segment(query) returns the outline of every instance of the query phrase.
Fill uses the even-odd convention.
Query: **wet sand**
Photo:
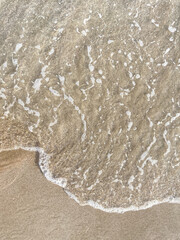
[[[94,240],[98,239],[107,240],[162,240],[180,240],[180,205],[176,204],[162,204],[148,209],[135,212],[130,212],[122,214],[111,214],[100,211],[87,206],[83,207],[78,205],[74,200],[70,199],[60,187],[46,180],[40,171],[37,165],[38,158],[37,154],[24,151],[13,151],[9,152],[0,152],[0,163],[7,161],[8,165],[6,168],[0,164],[0,186],[1,190],[0,197],[0,240],[12,239],[17,240],[42,240],[46,239],[57,240]]]

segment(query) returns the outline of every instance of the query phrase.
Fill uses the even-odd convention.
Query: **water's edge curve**
[[[154,206],[157,205],[164,203],[173,203],[180,204],[180,198],[175,198],[177,197],[170,196],[166,198],[161,201],[158,200],[148,201],[144,204],[140,206],[137,206],[133,205],[130,207],[124,208],[118,207],[120,208],[105,208],[101,205],[96,202],[89,200],[85,203],[81,203],[76,196],[67,190],[65,189],[67,180],[63,178],[54,179],[50,171],[49,170],[49,165],[48,160],[50,159],[51,155],[47,154],[44,150],[43,148],[37,147],[31,147],[15,146],[14,148],[10,148],[0,149],[0,152],[7,151],[18,150],[20,149],[28,151],[37,152],[39,153],[39,166],[43,174],[46,178],[49,181],[63,188],[63,189],[68,196],[74,200],[81,206],[90,206],[96,209],[102,210],[102,211],[110,213],[123,213],[131,211],[135,211],[144,210]]]

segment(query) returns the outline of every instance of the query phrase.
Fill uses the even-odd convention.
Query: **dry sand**
[[[100,211],[87,206],[85,207],[80,206],[73,200],[68,197],[60,187],[49,182],[44,177],[37,166],[38,157],[35,153],[31,153],[23,151],[13,151],[9,152],[0,152],[0,189],[0,239],[3,240],[42,240],[46,239],[53,240],[110,240],[180,240],[180,205],[172,204],[162,204],[149,209],[135,212],[130,212],[122,214],[111,214]],[[6,158],[9,167],[2,165]]]

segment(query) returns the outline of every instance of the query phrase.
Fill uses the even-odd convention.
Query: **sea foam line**
[[[31,147],[15,146],[14,148],[10,148],[0,149],[0,152],[21,149],[28,151],[38,152],[39,154],[39,166],[42,172],[48,181],[58,185],[63,188],[67,195],[74,200],[81,206],[90,206],[96,209],[102,210],[102,211],[110,213],[122,213],[120,214],[130,211],[135,211],[144,210],[154,206],[157,205],[164,203],[173,203],[180,204],[180,198],[176,197],[169,196],[169,197],[163,199],[162,201],[156,200],[149,201],[144,204],[140,206],[131,205],[130,207],[124,208],[120,207],[110,208],[106,208],[101,205],[93,200],[89,200],[85,203],[81,203],[76,196],[67,190],[65,188],[67,184],[67,179],[63,178],[60,178],[54,179],[49,169],[49,164],[48,160],[52,157],[52,155],[45,153],[44,149],[39,147]]]

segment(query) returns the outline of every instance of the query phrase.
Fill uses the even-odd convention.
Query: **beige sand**
[[[22,151],[17,152],[13,151],[10,153],[0,153],[0,162],[6,158],[10,168],[2,168],[1,164],[0,181],[1,188],[0,195],[0,239],[3,240],[45,240],[99,240],[97,239],[107,240],[180,240],[180,205],[172,204],[162,204],[149,209],[136,212],[130,212],[123,214],[111,214],[96,210],[90,207],[81,207],[73,200],[68,197],[61,188],[47,181],[40,171],[37,165],[38,156],[33,153]]]

